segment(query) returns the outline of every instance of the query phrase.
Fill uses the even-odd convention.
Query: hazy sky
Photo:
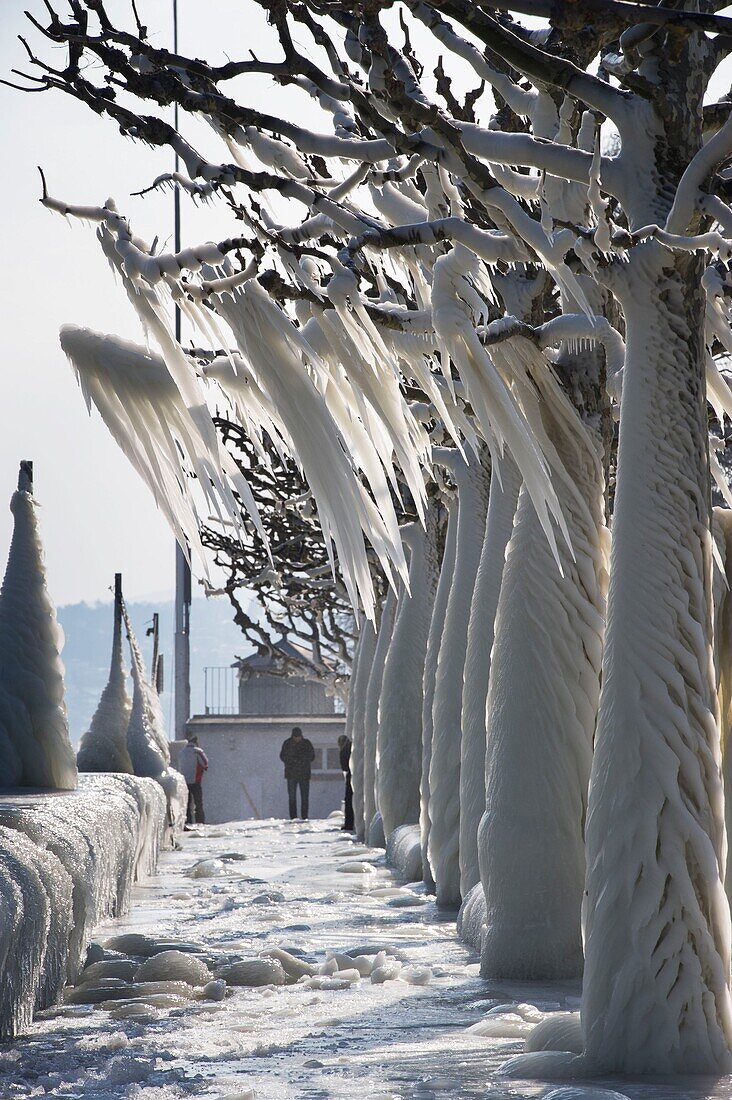
[[[129,195],[172,167],[167,150],[149,150],[120,136],[114,124],[60,93],[25,95],[0,86],[0,147],[3,153],[0,193],[2,257],[0,264],[0,313],[2,337],[2,410],[0,418],[0,571],[12,530],[6,502],[15,486],[19,459],[34,459],[36,495],[40,503],[52,595],[58,604],[106,597],[115,571],[123,571],[128,598],[173,591],[174,540],[147,491],[95,413],[88,415],[73,373],[58,345],[58,329],[66,321],[141,340],[141,331],[124,294],[115,283],[90,226],[68,222],[40,206],[38,164],[44,167],[52,195],[77,203],[101,204],[110,194],[131,218],[134,230],[147,239],[172,232],[172,196],[168,191],[133,199]],[[179,0],[180,50],[215,61],[246,57],[250,49],[271,57],[264,43],[271,40],[258,5],[246,0]],[[17,34],[26,35],[40,54],[63,66],[66,54],[42,40],[23,15],[23,0],[0,0],[0,72],[27,65]],[[183,199],[183,243],[230,236],[232,227],[223,207],[205,207],[196,211]],[[138,0],[138,7],[157,44],[172,44],[172,0]],[[266,78],[250,78],[238,95],[275,113],[286,104],[285,93]],[[193,143],[221,159],[221,148],[201,124],[194,124]],[[122,25],[128,25],[130,0],[108,0],[108,11]],[[713,91],[718,94],[729,86],[729,69],[716,75]],[[30,0],[30,8],[43,22],[44,8],[39,0]],[[311,111],[306,107],[297,120],[311,121]]]

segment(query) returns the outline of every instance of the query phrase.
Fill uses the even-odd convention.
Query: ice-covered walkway
[[[41,1015],[26,1036],[0,1047],[0,1097],[48,1096],[93,1100],[173,1100],[188,1096],[235,1100],[252,1097],[303,1100],[402,1098],[526,1097],[546,1092],[546,1085],[500,1080],[494,1069],[524,1046],[520,1038],[490,1038],[468,1029],[501,1002],[525,1000],[546,1008],[576,1007],[577,989],[538,989],[480,982],[476,959],[456,938],[453,919],[441,915],[416,887],[400,887],[383,864],[383,853],[353,846],[332,822],[293,824],[269,821],[207,827],[185,835],[182,850],[163,855],[159,875],[137,888],[131,915],[97,930],[99,943],[122,933],[142,933],[159,940],[195,947],[212,970],[277,946],[319,967],[329,951],[367,953],[381,947],[402,961],[401,977],[378,984],[366,977],[337,989],[326,976],[274,987],[236,987],[222,1000],[176,998],[175,989],[160,1000],[167,1007],[142,1009],[138,1019],[127,1018],[108,1001],[102,1006],[70,1003]],[[633,1097],[719,1096],[725,1089],[677,1083],[666,1087],[619,1088]]]

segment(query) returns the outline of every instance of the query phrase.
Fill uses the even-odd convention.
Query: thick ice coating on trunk
[[[586,957],[582,1020],[588,1059],[617,1072],[729,1072],[732,1011],[730,1000],[730,914],[722,883],[726,849],[715,682],[711,643],[711,553],[704,360],[701,337],[704,308],[699,260],[693,256],[674,259],[653,241],[636,250],[617,285],[627,325],[627,358],[624,376],[605,657],[587,829]]]
[[[133,773],[133,768],[127,746],[127,736],[131,714],[132,702],[127,691],[122,639],[122,614],[121,599],[116,595],[114,609],[114,621],[113,644],[109,677],[91,722],[89,730],[83,735],[77,755],[77,765],[81,772],[112,772]]]
[[[560,402],[556,411],[543,406],[543,423],[568,476],[555,478],[555,486],[569,530],[572,550],[558,539],[562,574],[544,536],[531,498],[522,485],[505,563],[496,619],[487,707],[486,803],[478,834],[479,863],[486,903],[486,927],[482,945],[481,974],[487,978],[550,979],[578,976],[582,972],[581,909],[584,881],[584,824],[602,655],[606,569],[603,529],[603,483],[600,442],[583,430],[575,412]]]
[[[430,825],[430,785],[429,778],[432,748],[433,722],[433,708],[436,671],[448,600],[454,571],[457,536],[457,501],[451,497],[443,509],[441,528],[443,547],[439,579],[431,617],[425,661],[423,685],[422,748],[422,769],[420,793],[420,829],[424,880],[430,890],[434,889],[435,884],[428,857]]]
[[[431,826],[428,847],[430,866],[435,881],[438,905],[457,908],[460,903],[459,837],[460,829],[460,758],[462,685],[471,600],[481,551],[487,513],[490,467],[485,451],[482,459],[467,465],[456,456],[454,470],[458,491],[458,511],[454,570],[446,611],[437,665],[433,706],[432,746],[429,777]]]
[[[364,807],[365,718],[366,696],[376,643],[376,632],[373,623],[363,618],[353,666],[348,701],[352,746],[351,763],[353,792],[354,824],[357,836],[361,839],[365,837]]]
[[[373,660],[371,666],[366,696],[364,727],[363,808],[366,836],[368,841],[368,831],[377,809],[376,798],[377,764],[377,744],[379,713],[379,704],[385,663],[393,629],[397,602],[396,593],[390,588],[383,607]]]
[[[28,465],[22,464],[18,488],[11,500],[14,528],[4,580],[0,592],[0,757],[4,787],[22,786],[67,790],[75,789],[78,779],[74,753],[70,742],[64,695],[64,670],[60,655],[64,639],[47,587],[45,565]]]
[[[480,879],[478,856],[478,827],[485,807],[486,708],[494,632],[494,623],[500,591],[507,546],[512,530],[521,481],[519,472],[507,453],[500,464],[500,480],[497,471],[492,472],[484,537],[471,604],[464,672],[461,726],[462,730],[460,778],[460,885],[462,899]]]
[[[423,675],[431,613],[439,575],[437,556],[437,511],[434,505],[429,508],[426,531],[418,522],[408,525],[403,535],[409,550],[409,591],[403,590],[397,611],[393,633],[385,664],[379,707],[378,748],[378,800],[386,839],[398,826],[418,823],[420,810],[420,788],[422,756]]]
[[[732,845],[728,844],[732,830],[732,758],[730,734],[732,727],[732,510],[725,508],[713,508],[712,532],[716,543],[722,570],[715,566],[713,578],[714,634],[714,659],[718,701],[723,783],[724,788],[726,833],[728,838],[725,883],[728,899],[732,888]]]

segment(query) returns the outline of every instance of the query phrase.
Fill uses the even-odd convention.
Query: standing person
[[[293,727],[290,737],[283,742],[279,756],[284,765],[284,772],[288,790],[290,819],[297,819],[297,788],[300,787],[301,818],[307,821],[309,812],[309,789],[311,774],[311,765],[315,755],[315,750],[310,740],[304,738],[300,727]]]
[[[202,793],[202,780],[204,772],[208,769],[208,760],[204,752],[198,745],[198,736],[194,734],[187,738],[187,742],[181,751],[178,762],[180,770],[186,781],[188,789],[188,799],[186,825],[193,824],[195,811],[195,822],[200,825],[205,823]]]
[[[345,790],[344,805],[345,815],[344,824],[341,828],[345,831],[353,832],[355,827],[353,805],[353,793],[350,763],[352,744],[350,739],[343,733],[337,739],[340,755],[340,765],[345,777]]]

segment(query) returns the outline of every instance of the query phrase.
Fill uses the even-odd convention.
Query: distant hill
[[[111,601],[92,604],[80,603],[58,607],[57,615],[66,637],[62,656],[66,671],[66,698],[72,742],[76,745],[88,726],[108,677],[113,623],[113,606]],[[232,621],[232,608],[227,598],[194,599],[191,612],[191,713],[201,713],[204,709],[204,666],[229,666],[237,655],[243,656],[253,649]],[[128,604],[131,621],[149,668],[152,652],[152,640],[144,635],[155,611],[160,614],[160,649],[164,656],[165,689],[161,699],[170,737],[172,732],[173,643],[174,635],[173,603],[169,600],[164,602],[140,602]],[[254,615],[254,600],[251,606],[244,608]]]

